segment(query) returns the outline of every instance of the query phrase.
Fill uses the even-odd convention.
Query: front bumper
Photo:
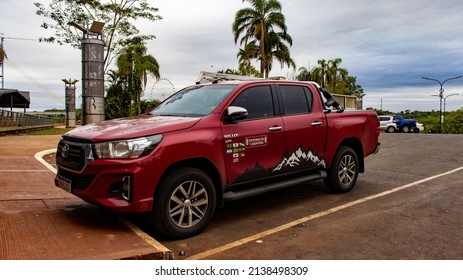
[[[92,204],[99,205],[117,212],[141,212],[152,211],[154,190],[160,175],[155,171],[161,168],[155,164],[157,162],[146,158],[132,160],[96,160],[88,163],[81,172],[74,171],[63,168],[58,165],[58,173],[55,179],[55,185],[59,186],[60,177],[63,177],[70,181],[69,191],[78,197]]]

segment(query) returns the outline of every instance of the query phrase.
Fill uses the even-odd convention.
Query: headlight
[[[120,140],[107,142],[98,143],[94,144],[95,152],[98,158],[137,158],[143,156],[151,151],[159,144],[162,139],[162,134],[161,134],[133,139]]]

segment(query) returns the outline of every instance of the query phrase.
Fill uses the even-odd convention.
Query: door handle
[[[322,124],[323,123],[319,121],[315,121],[311,123],[311,126],[321,126]]]
[[[280,126],[273,126],[268,129],[270,131],[281,131],[283,128]]]

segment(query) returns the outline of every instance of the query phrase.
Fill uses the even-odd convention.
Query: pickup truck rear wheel
[[[410,131],[410,129],[408,125],[404,125],[402,128],[402,132],[405,133],[409,133]]]
[[[358,176],[359,170],[359,164],[358,157],[355,151],[351,147],[343,146],[340,147],[335,156],[331,167],[328,171],[328,176],[324,179],[324,183],[328,190],[338,193],[349,192],[355,185]]]
[[[202,231],[211,220],[216,208],[216,194],[213,182],[207,174],[201,170],[196,168],[187,167],[173,172],[166,177],[158,187],[154,200],[153,210],[150,217],[152,223],[157,230],[166,236],[172,238],[183,238],[195,235]]]

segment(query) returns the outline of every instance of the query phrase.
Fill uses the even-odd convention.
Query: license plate
[[[66,191],[67,192],[71,193],[71,180],[68,179],[60,175],[57,175],[57,187],[58,187]]]

